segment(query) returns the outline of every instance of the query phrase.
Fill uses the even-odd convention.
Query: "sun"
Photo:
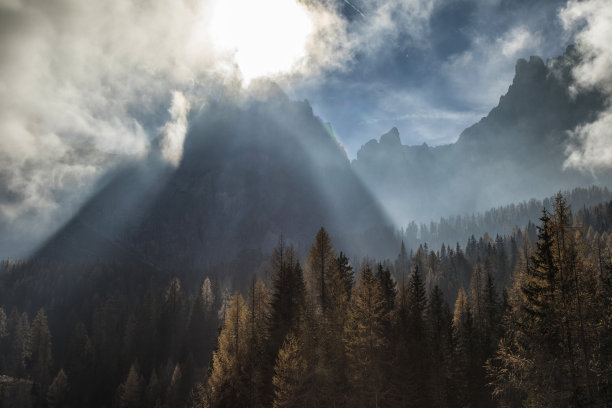
[[[209,30],[213,45],[218,52],[231,53],[246,82],[259,77],[267,76],[291,71],[299,61],[305,57],[308,38],[313,30],[313,24],[306,8],[295,0],[219,0],[214,7]]]

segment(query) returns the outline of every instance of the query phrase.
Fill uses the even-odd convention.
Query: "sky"
[[[442,144],[454,142],[462,130],[487,114],[511,85],[516,59],[537,55],[546,59],[560,55],[568,44],[576,43],[585,60],[575,71],[575,89],[596,88],[612,96],[612,51],[608,45],[612,34],[612,3],[608,0],[469,0],[175,0],[109,0],[92,3],[80,0],[0,0],[0,211],[0,241],[23,230],[60,225],[82,204],[99,178],[116,164],[118,155],[145,155],[156,137],[164,159],[173,166],[180,162],[183,140],[188,129],[188,112],[204,109],[212,99],[243,99],[257,94],[261,81],[276,81],[293,100],[308,99],[317,115],[331,124],[349,159],[354,159],[361,145],[396,126],[404,144]],[[609,166],[612,161],[609,129],[612,117],[611,108],[590,123],[576,129],[566,165],[589,171],[594,166]]]
[[[404,144],[422,144],[437,145],[455,142],[463,129],[476,122],[493,108],[511,84],[517,59],[538,55],[545,59],[559,56],[574,39],[572,34],[566,31],[558,14],[567,2],[554,0],[534,1],[457,0],[453,1],[416,1],[400,2],[419,11],[389,12],[389,18],[393,21],[387,33],[360,33],[383,2],[352,0],[343,6],[342,13],[349,22],[349,30],[362,35],[364,44],[357,47],[355,54],[342,69],[330,72],[320,81],[296,88],[295,96],[305,95],[313,105],[316,113],[332,123],[349,156],[354,158],[359,148],[368,140],[379,136],[396,125]],[[367,44],[375,35],[384,37],[380,46],[367,50]]]

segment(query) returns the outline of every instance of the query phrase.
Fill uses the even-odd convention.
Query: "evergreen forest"
[[[351,259],[334,245],[324,227],[319,230],[308,253],[303,257],[281,236],[273,253],[241,288],[219,275],[194,277],[193,270],[172,278],[145,264],[64,262],[43,260],[4,261],[0,268],[0,394],[2,407],[504,407],[587,407],[612,405],[612,201],[573,211],[560,192],[540,214],[539,222],[505,235],[469,237],[465,246],[443,244],[435,250],[424,243],[409,251],[402,241],[395,260]]]

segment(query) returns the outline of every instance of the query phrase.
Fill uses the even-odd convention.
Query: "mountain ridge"
[[[585,91],[570,96],[571,70],[578,63],[581,55],[570,45],[562,56],[544,62],[540,57],[517,60],[514,79],[506,94],[502,95],[497,106],[478,122],[462,131],[455,143],[433,147],[425,145],[390,145],[382,140],[388,138],[389,133],[364,144],[351,164],[367,186],[381,201],[397,225],[403,225],[412,220],[424,221],[437,218],[441,214],[481,211],[487,208],[540,196],[551,195],[557,191],[598,183],[609,186],[612,179],[609,171],[602,172],[599,177],[564,167],[570,131],[579,125],[591,121],[604,107],[605,97],[596,91]]]

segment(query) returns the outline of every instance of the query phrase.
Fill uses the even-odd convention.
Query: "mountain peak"
[[[544,79],[547,73],[547,68],[543,60],[538,56],[531,56],[528,62],[522,58],[518,59],[515,68],[515,74],[514,83],[529,83],[535,80],[540,80]]]
[[[398,129],[394,126],[390,131],[380,137],[380,144],[384,145],[393,146],[401,146],[401,142]]]

